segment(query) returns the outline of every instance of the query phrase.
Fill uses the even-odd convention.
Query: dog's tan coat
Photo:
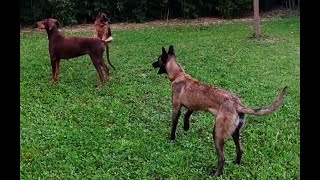
[[[218,157],[218,166],[215,175],[217,176],[221,175],[225,160],[224,155],[224,143],[231,135],[236,146],[236,151],[237,155],[236,159],[236,163],[239,164],[242,156],[242,150],[239,138],[239,130],[244,122],[244,114],[263,115],[270,114],[279,108],[283,103],[284,97],[287,91],[287,87],[284,87],[274,102],[269,106],[264,108],[256,109],[249,108],[242,104],[238,96],[225,90],[200,82],[187,74],[176,60],[175,54],[172,46],[170,45],[168,54],[163,47],[162,53],[157,61],[153,63],[154,68],[159,67],[160,69],[158,73],[167,73],[168,77],[172,82],[172,103],[173,105],[172,120],[171,141],[176,138],[176,130],[181,107],[183,106],[188,109],[188,110],[184,118],[184,129],[189,130],[189,119],[192,113],[193,112],[199,110],[208,111],[212,113],[216,118],[213,135],[214,135],[214,142]]]

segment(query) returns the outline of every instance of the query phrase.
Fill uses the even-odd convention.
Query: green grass
[[[231,163],[235,158],[235,147],[232,140],[227,141],[225,148],[226,161],[223,175],[217,179],[300,179],[300,16],[262,22],[261,31],[264,36],[261,40],[251,39],[252,25],[249,21],[206,26],[195,26],[163,27],[135,30],[113,30],[114,40],[110,46],[111,60],[117,71],[111,70],[111,80],[106,83],[102,90],[97,90],[98,76],[88,56],[84,56],[68,61],[62,61],[60,75],[56,85],[50,85],[51,69],[48,51],[48,42],[46,33],[20,34],[20,41],[20,111],[20,145],[21,149],[20,170],[21,179],[216,179],[212,175],[216,168],[217,158],[212,139],[212,130],[215,120],[211,114],[204,112],[195,112],[191,118],[191,126],[188,133],[184,135],[182,115],[179,120],[176,143],[168,141],[171,125],[171,90],[170,81],[163,75],[159,75],[151,65],[161,53],[161,46],[167,48],[172,44],[175,49],[178,60],[188,73],[197,79],[231,91],[239,95],[248,107],[259,107],[271,103],[283,85],[289,85],[289,91],[283,106],[273,114],[261,117],[246,115],[247,123],[241,135],[244,153],[241,166]],[[77,33],[63,32],[71,36],[92,36],[92,32],[81,32]]]

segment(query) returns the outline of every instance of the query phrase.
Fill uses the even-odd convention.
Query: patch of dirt
[[[252,14],[241,18],[233,19],[226,19],[210,17],[193,19],[169,19],[168,21],[162,20],[158,20],[149,22],[141,23],[117,23],[111,24],[111,30],[134,29],[150,28],[161,27],[168,27],[185,25],[202,26],[206,26],[214,24],[225,23],[231,23],[240,21],[244,21],[244,22],[253,20],[253,11]],[[277,10],[266,12],[261,12],[260,17],[261,21],[263,21],[297,15],[301,15],[299,10],[293,10],[277,9]],[[93,24],[80,24],[82,25],[68,26],[62,27],[60,31],[77,32],[93,32],[94,28],[93,29]],[[20,33],[42,32],[43,31],[36,28],[32,28],[21,28]]]

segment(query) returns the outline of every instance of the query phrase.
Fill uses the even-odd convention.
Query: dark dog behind
[[[103,53],[107,42],[96,38],[76,37],[65,37],[59,33],[58,29],[59,21],[55,19],[48,18],[38,22],[37,23],[39,29],[45,29],[48,35],[49,43],[49,52],[51,61],[52,71],[52,78],[51,83],[53,84],[57,81],[60,70],[60,59],[66,59],[66,60],[88,54],[90,57],[94,66],[96,69],[99,76],[99,83],[98,87],[100,88],[103,86],[103,82],[104,78],[103,71],[105,75],[105,79],[109,79],[109,70],[107,66],[103,60]]]
[[[110,25],[110,21],[109,18],[107,18],[106,14],[100,11],[96,17],[94,24],[94,37],[104,40],[109,43],[113,40],[111,33]],[[109,46],[107,43],[106,49],[106,53],[108,62],[113,69],[115,70],[114,66],[111,64],[109,56]]]
[[[168,54],[162,46],[162,54],[159,56],[157,61],[152,64],[154,68],[159,68],[158,74],[166,73],[172,84],[172,102],[173,106],[172,121],[171,140],[176,139],[176,130],[180,113],[181,106],[186,107],[187,111],[184,117],[184,130],[187,131],[190,125],[189,120],[192,113],[197,110],[210,111],[216,118],[216,122],[214,126],[213,136],[214,142],[218,157],[218,162],[217,169],[214,176],[220,176],[222,173],[225,160],[224,153],[224,145],[226,140],[230,137],[232,137],[236,147],[236,158],[235,163],[240,164],[243,151],[242,150],[239,137],[240,135],[240,129],[244,122],[244,118],[245,114],[250,114],[259,116],[269,114],[277,110],[283,103],[285,94],[287,90],[287,86],[283,88],[275,101],[268,107],[256,109],[249,108],[242,104],[239,98],[232,93],[216,87],[200,82],[193,78],[185,72],[176,60],[176,57],[174,51],[173,46],[169,46]]]

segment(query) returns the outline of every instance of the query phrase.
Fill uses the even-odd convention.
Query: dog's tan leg
[[[106,76],[106,80],[109,80],[110,78],[110,76],[109,69],[105,63],[103,63],[103,64],[105,68]]]
[[[95,66],[97,72],[99,77],[99,80],[98,89],[101,89],[103,85],[103,76],[101,68],[101,63],[102,59],[98,57],[96,57],[92,55],[90,55],[91,58],[94,66]]]
[[[214,127],[214,140],[216,151],[217,151],[218,161],[217,169],[214,175],[219,177],[222,173],[224,164],[225,163],[224,148],[225,141],[234,133],[236,128],[235,125],[238,117],[237,114],[234,109],[230,108],[230,106],[226,105],[227,106],[222,105],[225,106],[220,109],[226,109],[222,112],[218,112],[218,114],[216,118],[216,123]]]
[[[106,33],[103,33],[102,37],[102,41],[103,39],[105,41],[107,38]]]
[[[217,169],[214,175],[216,176],[220,176],[222,173],[223,167],[225,162],[224,151],[224,146],[225,142],[224,138],[219,136],[219,132],[218,134],[216,130],[215,130],[214,134],[214,138],[215,146],[217,152],[218,158],[218,162]]]
[[[94,32],[94,37],[97,38],[98,38],[98,33],[96,29]]]
[[[184,118],[184,129],[185,131],[189,130],[190,124],[189,120],[191,115],[193,112],[194,111],[188,110],[185,115]]]
[[[102,62],[102,66],[101,64],[102,70],[104,71],[104,75],[106,76],[104,76],[106,80],[109,80],[110,72],[109,74],[109,69],[105,63],[104,62],[103,60]]]
[[[181,113],[180,108],[181,110],[181,104],[178,100],[178,98],[173,98],[173,106],[172,119],[172,123],[171,138],[169,139],[174,140],[175,140],[176,136],[176,131],[179,117]]]

